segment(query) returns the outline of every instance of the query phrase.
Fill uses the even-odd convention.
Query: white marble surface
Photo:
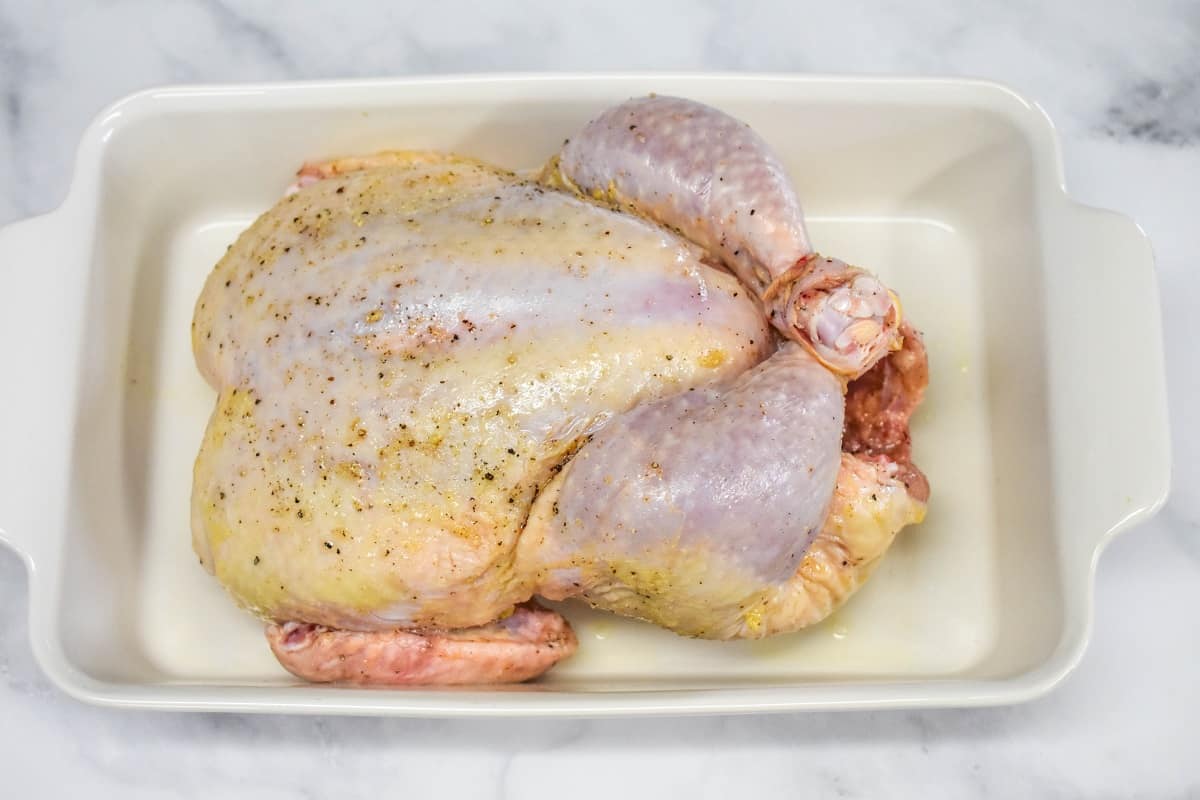
[[[57,795],[107,797],[468,796],[524,797],[565,790],[578,797],[610,797],[632,786],[663,797],[801,794],[819,796],[1200,797],[1200,465],[1200,374],[1196,213],[1200,206],[1200,5],[1188,2],[1093,3],[991,2],[698,3],[604,2],[583,11],[564,3],[379,3],[307,5],[260,2],[117,0],[83,2],[0,0],[0,224],[51,208],[64,196],[75,143],[98,108],[132,90],[151,84],[501,70],[698,69],[974,75],[1006,81],[1046,106],[1062,133],[1069,189],[1081,200],[1127,212],[1142,223],[1156,247],[1163,296],[1175,455],[1174,493],[1162,515],[1112,544],[1098,567],[1095,637],[1080,669],[1050,697],[1022,707],[984,710],[635,721],[476,722],[131,713],[84,707],[50,687],[32,661],[27,640],[25,579],[17,557],[0,551],[0,796],[18,798],[55,786]],[[1103,320],[1109,332],[1120,334],[1120,320]]]

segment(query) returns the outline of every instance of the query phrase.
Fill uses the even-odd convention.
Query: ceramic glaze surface
[[[1074,199],[1132,215],[1155,243],[1175,455],[1174,493],[1162,513],[1111,543],[1097,564],[1092,641],[1077,670],[1051,694],[1024,707],[642,720],[434,720],[127,712],[86,705],[58,690],[33,661],[52,631],[90,676],[168,692],[213,691],[246,708],[289,684],[261,642],[261,630],[228,602],[190,555],[186,519],[191,461],[213,399],[191,362],[187,325],[205,275],[237,233],[267,207],[314,144],[302,129],[199,123],[192,142],[228,143],[191,158],[138,166],[144,144],[170,150],[167,128],[114,133],[104,178],[127,186],[156,170],[165,180],[108,198],[94,228],[84,220],[65,230],[37,220],[22,229],[21,260],[10,259],[14,230],[0,231],[0,307],[24,327],[0,346],[6,390],[0,409],[31,414],[3,428],[0,536],[23,548],[70,528],[90,535],[55,571],[42,560],[28,580],[20,557],[0,547],[0,761],[8,794],[76,788],[94,797],[368,795],[397,791],[505,797],[546,793],[569,782],[580,797],[610,797],[634,780],[645,793],[877,796],[885,792],[929,796],[1185,796],[1200,784],[1190,724],[1200,713],[1192,666],[1200,657],[1192,611],[1200,602],[1200,390],[1191,349],[1199,337],[1193,215],[1200,202],[1200,98],[1196,80],[1200,21],[1185,3],[1112,8],[1099,15],[1078,1],[1033,10],[974,2],[842,6],[608,3],[593,12],[540,2],[523,9],[392,4],[280,14],[273,3],[0,4],[0,224],[55,209],[72,185],[72,155],[94,113],[117,97],[151,85],[516,70],[674,69],[977,75],[1003,81],[1046,108],[1061,135],[1066,182]],[[1047,353],[1030,375],[1066,370],[1065,351],[1042,350],[1037,328],[1011,324],[1040,294],[992,278],[996,237],[1019,239],[987,203],[1021,204],[1032,192],[1013,176],[1049,170],[1002,128],[960,118],[980,152],[949,155],[936,181],[928,168],[949,144],[912,119],[883,123],[894,149],[877,147],[879,115],[837,110],[844,87],[816,93],[821,115],[759,104],[744,91],[714,89],[708,99],[752,120],[794,173],[816,247],[875,267],[923,324],[937,368],[917,425],[917,456],[939,503],[913,537],[899,540],[871,584],[839,615],[807,636],[721,651],[580,611],[571,617],[588,647],[555,674],[563,689],[587,685],[653,705],[646,689],[670,669],[678,688],[803,682],[815,699],[849,677],[874,682],[884,653],[891,681],[969,673],[987,662],[1012,675],[1025,666],[991,661],[1000,642],[1024,641],[1052,651],[1055,632],[1009,630],[1008,575],[1024,573],[1028,585],[1057,586],[1056,570],[1070,563],[1088,587],[1096,531],[1029,551],[1006,550],[1001,531],[1022,530],[1022,515],[1050,515],[1043,484],[1063,482],[1049,462],[1022,474],[1002,469],[1038,441],[1079,434],[1036,427],[1065,409],[1037,408],[1044,386],[1018,379],[1030,353]],[[536,103],[521,101],[510,115],[454,109],[430,95],[421,107],[457,132],[450,142],[379,103],[342,100],[323,134],[331,153],[409,143],[471,153],[526,168],[614,96],[577,87],[556,117],[530,126]],[[88,325],[79,386],[58,397],[44,349]],[[1073,450],[1088,483],[1104,478],[1106,448],[1139,443],[1114,429]],[[1081,596],[1015,610],[1031,626],[1090,607]],[[1124,290],[1119,270],[1073,286],[1083,306]],[[97,457],[73,463],[75,490],[27,477],[64,471],[69,440]],[[1103,344],[1080,362],[1111,385],[1125,383]],[[41,284],[46,255],[70,254],[73,279]],[[510,694],[466,695],[453,700],[484,711],[512,701]],[[149,217],[158,225],[123,243],[102,234]],[[1133,493],[1092,494],[1116,523]],[[1020,275],[1041,274],[1040,255],[1030,250],[1009,259]],[[46,296],[89,310],[76,324],[52,312]],[[1083,402],[1070,409],[1081,430],[1103,430]],[[1028,401],[1033,427],[996,429],[996,418],[1019,418]],[[86,478],[104,490],[81,504],[77,482]],[[131,566],[120,592],[102,573]],[[59,618],[30,589],[63,599]],[[959,194],[974,180],[994,188],[987,196]],[[249,88],[233,99],[248,108],[264,96]],[[137,534],[105,536],[96,519]],[[85,274],[92,251],[107,271]],[[884,90],[871,102],[907,102]],[[1007,350],[990,332],[1008,330]],[[827,156],[813,161],[805,140]],[[69,411],[80,398],[90,414]]]

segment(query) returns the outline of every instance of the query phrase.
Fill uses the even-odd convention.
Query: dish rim
[[[1052,654],[1039,666],[1013,677],[990,679],[948,679],[814,683],[797,686],[599,691],[528,687],[515,691],[488,689],[391,691],[318,686],[270,686],[166,683],[140,684],[101,681],[77,669],[62,648],[58,618],[58,577],[65,523],[41,525],[42,539],[30,539],[31,531],[0,528],[0,540],[21,556],[29,577],[29,632],[34,655],[43,672],[66,694],[96,705],[172,710],[360,714],[436,717],[481,716],[591,717],[666,714],[670,715],[811,710],[983,706],[1022,702],[1039,697],[1058,685],[1080,662],[1093,626],[1095,569],[1100,554],[1115,535],[1151,517],[1161,508],[1169,492],[1170,460],[1159,307],[1157,301],[1138,311],[1154,340],[1149,370],[1157,379],[1146,388],[1146,407],[1161,407],[1160,424],[1151,433],[1147,468],[1155,470],[1152,489],[1095,537],[1083,576],[1083,618],[1078,625],[1064,622],[1062,636]],[[1066,191],[1060,143],[1053,123],[1042,108],[1003,83],[973,78],[699,72],[516,73],[158,86],[131,93],[100,111],[82,135],[67,196],[57,210],[0,228],[0,254],[10,244],[19,249],[37,227],[50,232],[73,214],[90,235],[96,222],[96,193],[107,140],[117,128],[149,115],[189,109],[237,111],[268,98],[281,105],[330,106],[330,96],[441,85],[538,83],[677,82],[780,84],[825,84],[835,88],[900,86],[930,90],[951,88],[1003,96],[1010,120],[1018,126],[1038,158],[1032,173],[1037,189],[1052,188],[1058,212],[1087,225],[1085,216],[1145,252],[1143,261],[1120,268],[1139,271],[1155,298],[1153,259],[1143,231],[1127,217],[1079,204]],[[78,236],[80,244],[60,247],[77,258],[64,257],[58,269],[92,272],[88,260],[92,236]],[[55,382],[65,397],[50,409],[75,409],[74,372]],[[80,341],[77,325],[64,325],[53,344],[70,354]],[[55,453],[70,453],[74,424],[63,426]],[[67,485],[66,470],[58,463],[60,490]]]

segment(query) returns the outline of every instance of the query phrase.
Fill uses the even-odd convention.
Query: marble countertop
[[[1160,516],[1113,542],[1097,569],[1095,636],[1079,669],[1047,698],[1019,707],[962,711],[860,713],[624,721],[443,721],[137,713],[86,707],[52,688],[33,663],[28,642],[25,576],[16,556],[0,550],[0,796],[26,797],[48,787],[72,796],[138,798],[377,796],[381,791],[416,796],[524,797],[565,790],[578,797],[610,797],[633,786],[661,797],[746,795],[1071,797],[1200,796],[1196,731],[1200,706],[1200,369],[1193,347],[1200,337],[1197,211],[1200,207],[1200,6],[1190,2],[1063,3],[914,0],[870,3],[605,2],[583,10],[564,3],[371,2],[317,6],[224,0],[94,2],[0,0],[0,224],[50,209],[64,197],[76,141],[95,111],[126,92],[153,84],[512,70],[700,69],[966,75],[999,79],[1042,103],[1060,127],[1069,189],[1081,201],[1120,210],[1141,222],[1155,246],[1162,293],[1175,460],[1173,495]]]

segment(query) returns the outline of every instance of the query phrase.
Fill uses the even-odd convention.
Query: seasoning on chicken
[[[194,469],[192,539],[201,561],[244,607],[272,623],[267,636],[282,664],[307,680],[385,684],[480,683],[529,679],[573,652],[577,644],[565,620],[527,600],[574,598],[689,635],[723,639],[757,637],[802,627],[828,615],[865,579],[899,529],[922,518],[929,487],[912,462],[907,422],[927,382],[925,353],[892,294],[867,272],[812,254],[795,193],[768,148],[740,122],[691,101],[649,97],[609,110],[568,144],[537,183],[459,155],[399,152],[306,165],[291,192],[243,233],[210,275],[195,309],[193,343],[199,368],[219,396]]]

